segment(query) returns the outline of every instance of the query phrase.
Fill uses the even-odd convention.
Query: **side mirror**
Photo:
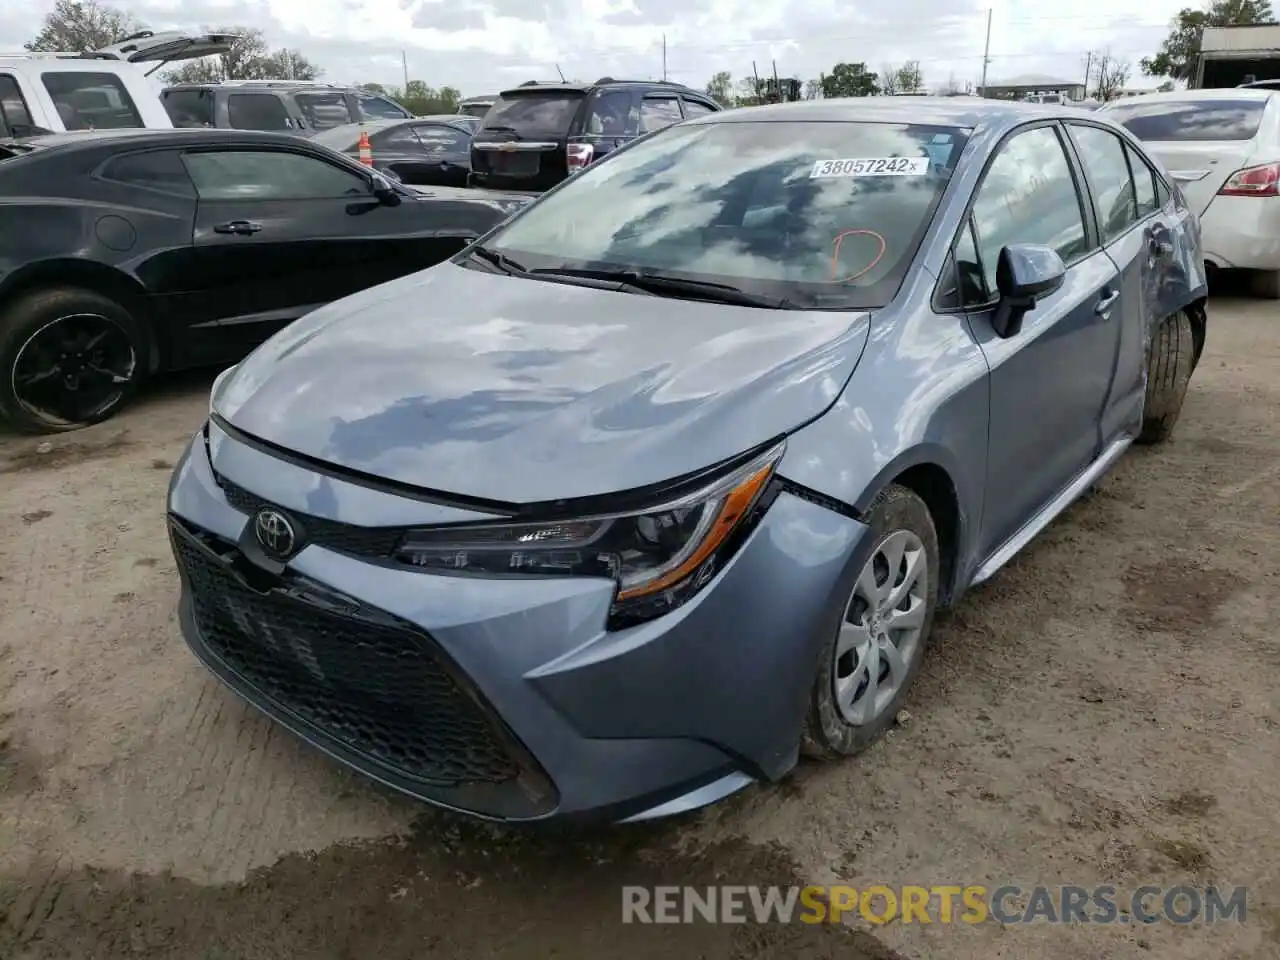
[[[1050,247],[1032,244],[1011,244],[1001,249],[998,257],[996,275],[997,287],[1000,297],[992,322],[993,328],[999,337],[1008,338],[1020,333],[1024,316],[1043,298],[1058,290],[1065,281],[1066,268],[1059,255]]]
[[[378,172],[373,172],[371,176],[371,187],[373,194],[378,201],[385,205],[392,206],[399,204],[402,198],[390,179]]]

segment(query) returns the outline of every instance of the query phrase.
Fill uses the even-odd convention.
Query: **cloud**
[[[872,69],[919,59],[926,83],[981,81],[988,0],[564,0],[137,0],[100,0],[131,12],[152,30],[238,24],[261,27],[271,45],[297,48],[326,70],[326,78],[341,82],[404,83],[402,52],[411,77],[435,86],[450,84],[469,94],[491,93],[529,79],[555,79],[561,69],[568,78],[589,81],[601,76],[659,78],[665,66],[668,78],[702,87],[713,73],[724,70],[736,77],[772,73],[774,61],[780,75],[811,78],[840,61],[864,61]],[[1026,73],[1084,77],[1086,53],[1105,49],[1134,63],[1133,83],[1142,83],[1136,60],[1155,51],[1183,0],[1085,0],[1066,6],[1044,0],[1003,1],[992,10],[990,82]],[[0,50],[16,50],[31,37],[55,0],[31,0],[26,4],[0,3]]]

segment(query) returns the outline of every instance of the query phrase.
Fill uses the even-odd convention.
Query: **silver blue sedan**
[[[983,100],[883,98],[808,102],[726,112],[675,125],[624,148],[545,195],[449,262],[322,307],[280,333],[215,383],[208,418],[174,473],[167,509],[181,577],[180,627],[193,652],[224,682],[301,737],[367,775],[431,803],[491,819],[644,819],[686,810],[791,772],[802,754],[829,761],[856,754],[892,726],[926,655],[934,613],[990,577],[1134,445],[1169,437],[1205,340],[1206,288],[1196,217],[1137,140],[1100,114]]]

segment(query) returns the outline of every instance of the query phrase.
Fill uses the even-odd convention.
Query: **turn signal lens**
[[[1280,195],[1280,163],[1270,163],[1242,169],[1232,174],[1220,190],[1219,194],[1225,196],[1275,197]]]
[[[785,446],[781,443],[693,493],[641,512],[536,523],[458,525],[417,530],[405,537],[397,559],[427,569],[508,575],[556,576],[569,575],[608,577],[617,583],[610,625],[623,626],[657,617],[683,604],[715,575],[751,524]]]

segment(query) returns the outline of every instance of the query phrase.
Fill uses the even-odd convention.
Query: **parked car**
[[[227,52],[237,37],[226,34],[189,35],[178,31],[159,33],[144,31],[110,46],[83,53],[50,53],[0,54],[0,138],[28,136],[34,133],[127,128],[170,129],[173,125],[146,77],[165,64]],[[152,68],[144,73],[143,64]]]
[[[1106,105],[1099,113],[1129,129],[1166,168],[1201,221],[1206,262],[1213,268],[1250,270],[1255,292],[1269,298],[1280,298],[1280,105],[1274,93],[1265,89],[1230,88],[1181,91],[1147,94]]]
[[[146,376],[162,370],[234,361],[289,322],[322,304],[442,261],[502,220],[529,199],[457,189],[418,190],[400,185],[326,148],[286,134],[209,130],[138,130],[0,141],[0,416],[26,432],[54,432],[104,420],[124,405]]]
[[[465,122],[459,122],[455,114],[402,120],[375,121],[363,124],[349,124],[319,133],[314,138],[316,142],[353,157],[358,157],[361,132],[369,136],[374,168],[393,175],[404,183],[422,185],[467,186],[470,163],[471,132]]]
[[[683,120],[720,111],[719,105],[705,94],[674,83],[654,81],[619,81],[607,77],[588,85],[531,83],[503,92],[484,118],[471,143],[472,184],[479,187],[538,192],[548,190],[591,163],[641,135]]]
[[[176,466],[167,507],[181,581],[180,628],[198,658],[241,695],[337,759],[418,798],[487,817],[516,820],[577,816],[631,821],[682,811],[789,772],[801,752],[828,759],[857,753],[890,727],[921,664],[934,613],[991,576],[1137,442],[1160,442],[1172,431],[1206,332],[1205,283],[1195,217],[1134,138],[1091,113],[990,101],[888,97],[795,103],[708,115],[639,140],[535,202],[451,261],[317,310],[262,346],[213,385],[210,419]]]
[[[482,119],[497,100],[497,96],[478,96],[460,100],[458,104],[458,114]]]
[[[267,80],[243,80],[214,83],[174,85],[161,92],[161,99],[175,127],[209,127],[271,131],[290,131],[309,137],[323,131],[367,120],[410,119],[414,114],[388,97],[363,90],[319,81]]]

